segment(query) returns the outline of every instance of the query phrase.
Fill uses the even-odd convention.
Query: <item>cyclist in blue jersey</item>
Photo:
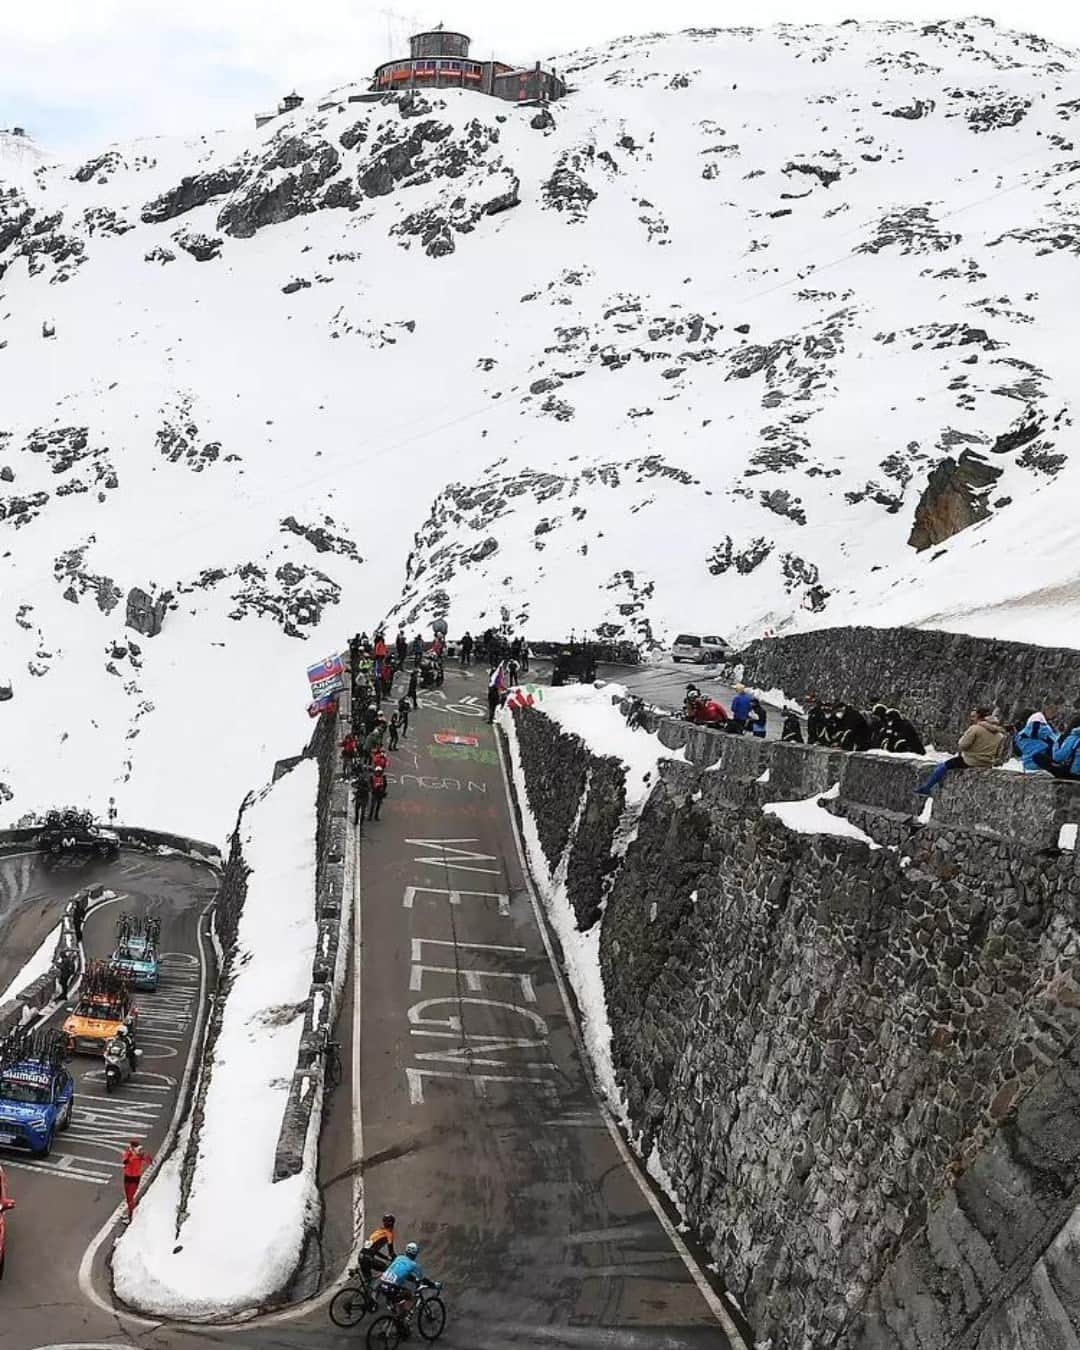
[[[442,1285],[426,1277],[418,1261],[419,1245],[409,1241],[403,1254],[396,1256],[380,1277],[379,1288],[396,1316],[403,1321],[408,1318],[414,1305],[417,1291],[426,1287],[440,1290]]]

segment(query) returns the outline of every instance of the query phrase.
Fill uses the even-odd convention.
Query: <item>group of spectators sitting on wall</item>
[[[1046,703],[1041,709],[1023,709],[1010,725],[997,718],[991,708],[972,709],[969,725],[959,740],[957,755],[941,762],[926,781],[915,790],[923,795],[929,795],[948,773],[968,768],[986,768],[1000,766],[1017,756],[1024,773],[1045,772],[1058,779],[1080,782],[1080,714],[1073,715],[1063,730],[1056,730],[1057,709]]]
[[[1058,779],[1080,781],[1080,713],[1071,716],[1059,730],[1057,709],[1045,703],[1041,709],[1022,709],[1009,724],[988,707],[974,708],[958,745],[958,754],[940,761],[916,791],[927,796],[950,773],[967,768],[999,768],[1018,758],[1021,771],[1047,773]],[[804,697],[805,721],[797,708],[783,707],[781,741],[855,752],[879,751],[925,757],[928,750],[916,725],[899,710],[880,702],[865,711],[842,699],[822,697],[812,690]],[[730,712],[718,700],[704,696],[694,684],[688,687],[683,711],[687,720],[737,734],[748,731],[763,737],[767,734],[767,713],[759,698],[741,684],[736,686]],[[632,725],[639,725],[641,707],[634,710]]]
[[[822,699],[812,691],[805,696],[806,716],[806,740],[808,744],[853,751],[883,750],[892,753],[926,754],[926,748],[917,729],[899,710],[878,702],[867,713],[842,700]],[[800,718],[790,709],[785,707],[782,740],[799,743],[803,741]]]

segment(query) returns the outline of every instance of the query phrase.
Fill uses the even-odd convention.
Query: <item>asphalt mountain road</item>
[[[348,1247],[354,1218],[370,1226],[387,1207],[398,1213],[401,1240],[420,1240],[426,1269],[445,1282],[449,1319],[441,1345],[458,1350],[727,1350],[730,1344],[717,1318],[718,1300],[628,1163],[597,1105],[519,854],[494,733],[486,723],[483,673],[453,671],[444,689],[424,696],[394,761],[390,792],[380,821],[365,824],[359,845],[361,893],[352,985],[338,1030],[350,1072],[336,1091],[323,1137],[324,1274],[333,1279]],[[340,1331],[328,1321],[325,1298],[237,1327],[163,1325],[102,1304],[109,1239],[99,1247],[92,1267],[94,1299],[76,1278],[84,1253],[120,1199],[118,1156],[125,1138],[140,1133],[154,1152],[166,1131],[191,1034],[184,1012],[200,959],[199,920],[214,891],[212,874],[185,859],[124,856],[71,879],[70,889],[99,880],[124,897],[93,915],[86,926],[89,952],[104,955],[121,905],[161,914],[168,973],[163,1011],[142,995],[143,1045],[152,1051],[140,1084],[106,1100],[93,1061],[80,1061],[76,1121],[48,1170],[21,1158],[6,1159],[18,1208],[11,1218],[8,1276],[0,1290],[3,1350],[97,1350],[122,1346],[169,1350],[232,1346],[264,1350],[335,1350],[360,1344],[363,1331]],[[40,910],[43,929],[69,880],[31,868],[17,881],[13,863],[0,861],[0,896],[19,886]],[[354,1216],[351,1197],[354,1177],[362,1179],[364,1214]]]
[[[518,855],[493,729],[486,724],[484,673],[452,671],[443,690],[426,696],[393,765],[394,777],[380,821],[365,824],[362,852],[361,1093],[365,1147],[364,1180],[369,1216],[395,1210],[403,1237],[421,1241],[423,1264],[445,1284],[451,1318],[442,1344],[462,1350],[501,1350],[505,1346],[697,1350],[728,1345],[713,1313],[613,1140],[594,1098]]]
[[[204,944],[198,938],[200,919],[216,889],[216,876],[208,867],[177,856],[164,857],[124,851],[114,862],[0,858],[0,892],[6,900],[6,923],[0,924],[0,982],[18,973],[18,965],[9,972],[8,923],[19,922],[25,944],[34,925],[20,914],[34,914],[41,931],[30,951],[58,919],[66,897],[83,886],[99,881],[118,896],[90,913],[83,934],[88,957],[105,957],[112,950],[115,919],[123,910],[161,918],[162,983],[158,992],[137,995],[140,1012],[139,1044],[144,1053],[137,1076],[114,1095],[105,1094],[101,1060],[79,1056],[70,1063],[77,1082],[72,1126],[57,1138],[50,1158],[38,1160],[14,1151],[0,1152],[17,1208],[9,1217],[6,1273],[0,1289],[0,1342],[6,1350],[29,1350],[37,1345],[101,1340],[117,1335],[117,1319],[85,1301],[77,1280],[84,1252],[122,1198],[120,1152],[129,1138],[140,1137],[153,1155],[164,1138],[174,1110],[177,1087],[190,1050],[199,997]],[[57,1025],[65,1014],[62,1006],[51,1021]]]

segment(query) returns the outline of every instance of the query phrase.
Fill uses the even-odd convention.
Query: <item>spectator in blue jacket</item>
[[[1021,758],[1024,772],[1050,771],[1054,762],[1053,754],[1058,742],[1058,737],[1047,714],[1053,714],[1054,710],[1048,706],[1043,710],[1030,711],[1022,720],[1019,731],[1014,734],[1014,744],[1016,752]]]
[[[728,723],[728,730],[740,736],[745,730],[754,700],[743,684],[737,684],[731,706],[731,717]]]
[[[1053,760],[1056,772],[1060,776],[1080,780],[1080,714],[1073,717],[1065,733],[1060,739],[1053,752]]]

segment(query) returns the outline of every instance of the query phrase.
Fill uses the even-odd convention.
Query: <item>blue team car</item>
[[[123,970],[127,973],[132,989],[139,991],[156,991],[159,984],[159,965],[157,947],[160,931],[160,921],[155,918],[140,917],[124,914],[117,921],[116,946],[108,962],[110,968]]]
[[[71,1075],[64,1066],[65,1050],[64,1036],[56,1031],[28,1032],[16,1029],[0,1045],[0,1147],[27,1150],[35,1156],[44,1157],[50,1153],[55,1134],[67,1128],[71,1121],[74,1103],[74,1083]]]

